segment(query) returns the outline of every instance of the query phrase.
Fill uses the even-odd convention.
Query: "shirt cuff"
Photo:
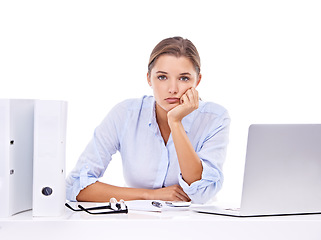
[[[182,176],[181,172],[179,178],[179,183],[181,187],[182,187],[184,191],[191,199],[193,203],[204,203],[208,201],[214,197],[215,195],[220,189],[222,185],[223,180],[223,176],[221,172],[217,169],[213,167],[208,166],[202,161],[203,166],[202,179],[199,180],[194,182],[190,185],[187,184],[182,177]]]
[[[80,191],[90,185],[99,180],[95,177],[88,176],[89,167],[85,167],[80,171],[79,178],[78,176],[73,178],[73,181],[70,185],[67,180],[66,195],[68,200],[71,201],[77,201],[76,197],[77,197]]]

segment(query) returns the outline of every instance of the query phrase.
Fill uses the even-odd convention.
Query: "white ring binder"
[[[65,186],[65,157],[66,135],[67,107],[67,103],[62,101],[52,101],[36,100],[35,104],[34,123],[34,164],[33,187],[33,216],[58,216],[64,214],[64,204],[66,199]]]
[[[19,212],[31,209],[32,207],[32,188],[33,144],[33,131],[34,109],[34,100],[10,99],[0,99],[0,197],[0,217],[8,217]]]

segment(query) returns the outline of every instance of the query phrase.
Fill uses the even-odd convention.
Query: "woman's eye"
[[[180,80],[184,81],[188,81],[189,79],[189,77],[181,77]]]
[[[168,78],[164,75],[161,75],[157,77],[159,80],[166,80]]]

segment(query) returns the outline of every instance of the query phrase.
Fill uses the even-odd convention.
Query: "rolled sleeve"
[[[203,166],[202,179],[199,180],[194,182],[190,185],[187,184],[182,177],[180,173],[179,182],[180,186],[182,187],[184,191],[191,199],[193,203],[196,203],[201,204],[205,203],[215,196],[216,194],[221,188],[223,180],[223,174],[218,170],[208,166],[202,161]]]
[[[81,190],[94,183],[102,176],[107,166],[110,161],[110,157],[107,159],[102,160],[101,156],[97,150],[97,146],[95,146],[95,135],[93,140],[89,143],[85,150],[79,159],[76,166],[69,175],[66,181],[66,191],[67,189],[66,195],[68,200],[72,201],[76,201],[77,196]]]
[[[98,179],[97,177],[93,177],[88,175],[89,168],[90,167],[86,166],[79,172],[79,176],[77,175],[71,175],[67,180],[67,199],[71,201],[77,201],[76,197],[77,197],[80,191],[90,185],[96,182]]]
[[[226,151],[228,143],[228,139],[230,119],[226,112],[221,118],[216,121],[214,129],[211,133],[205,137],[202,145],[196,151],[202,163],[203,169],[202,173],[202,177],[200,180],[196,181],[189,185],[186,183],[180,173],[179,182],[180,186],[181,186],[186,194],[191,198],[192,202],[202,204],[207,202],[213,198],[221,188],[223,183],[224,177],[222,171],[223,164],[225,160],[226,155]]]

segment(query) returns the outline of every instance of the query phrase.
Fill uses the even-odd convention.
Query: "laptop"
[[[198,212],[242,217],[251,216],[267,216],[280,215],[303,214],[321,213],[321,124],[254,124],[249,127],[247,147],[242,194],[240,208],[223,207],[204,205],[203,206],[191,207],[191,209]]]

